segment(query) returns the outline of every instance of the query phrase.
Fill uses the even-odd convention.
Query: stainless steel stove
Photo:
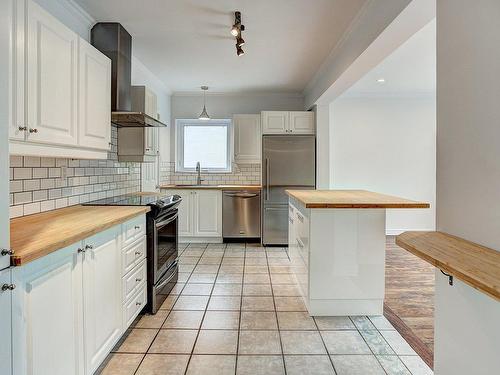
[[[181,201],[181,197],[177,195],[167,196],[159,194],[151,194],[140,193],[136,194],[124,195],[89,202],[84,205],[115,206],[149,206],[151,210],[146,216],[147,230],[147,266],[148,278],[147,283],[148,297],[147,312],[154,314],[167,297],[178,279],[178,207]]]

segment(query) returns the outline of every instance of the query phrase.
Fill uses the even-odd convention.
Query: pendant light
[[[203,109],[200,115],[199,116],[199,120],[210,120],[210,116],[208,114],[206,110],[206,91],[208,90],[208,86],[201,86],[201,88],[203,91],[203,96],[204,102]]]

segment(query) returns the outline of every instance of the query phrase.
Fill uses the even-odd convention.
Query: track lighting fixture
[[[237,56],[240,56],[244,54],[242,47],[245,43],[241,33],[245,30],[245,26],[241,24],[241,12],[237,11],[235,13],[235,20],[230,32],[236,39],[236,46]]]

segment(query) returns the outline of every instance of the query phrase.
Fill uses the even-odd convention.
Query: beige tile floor
[[[265,248],[252,244],[187,244],[181,246],[179,281],[159,312],[153,316],[143,315],[138,318],[97,372],[106,375],[184,375],[245,375],[281,375],[359,375],[382,374],[427,375],[433,373],[384,317],[309,317],[293,277],[285,250],[281,248]]]

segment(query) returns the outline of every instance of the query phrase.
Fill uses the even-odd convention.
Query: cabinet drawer
[[[124,250],[123,255],[123,275],[125,275],[129,272],[146,257],[146,246],[147,248],[146,236],[144,236],[131,246]]]
[[[138,217],[128,221],[122,224],[122,240],[123,242],[122,246],[125,247],[135,242],[137,239],[146,234],[146,224],[145,217],[146,216],[142,215]]]
[[[147,275],[146,260],[144,260],[134,268],[127,276],[123,277],[123,303],[127,302],[139,289],[142,284],[146,281]]]
[[[124,326],[124,331],[128,328],[146,304],[147,295],[146,284],[144,283],[140,285],[140,289],[137,294],[135,294],[131,300],[124,306],[124,314],[123,318]]]

